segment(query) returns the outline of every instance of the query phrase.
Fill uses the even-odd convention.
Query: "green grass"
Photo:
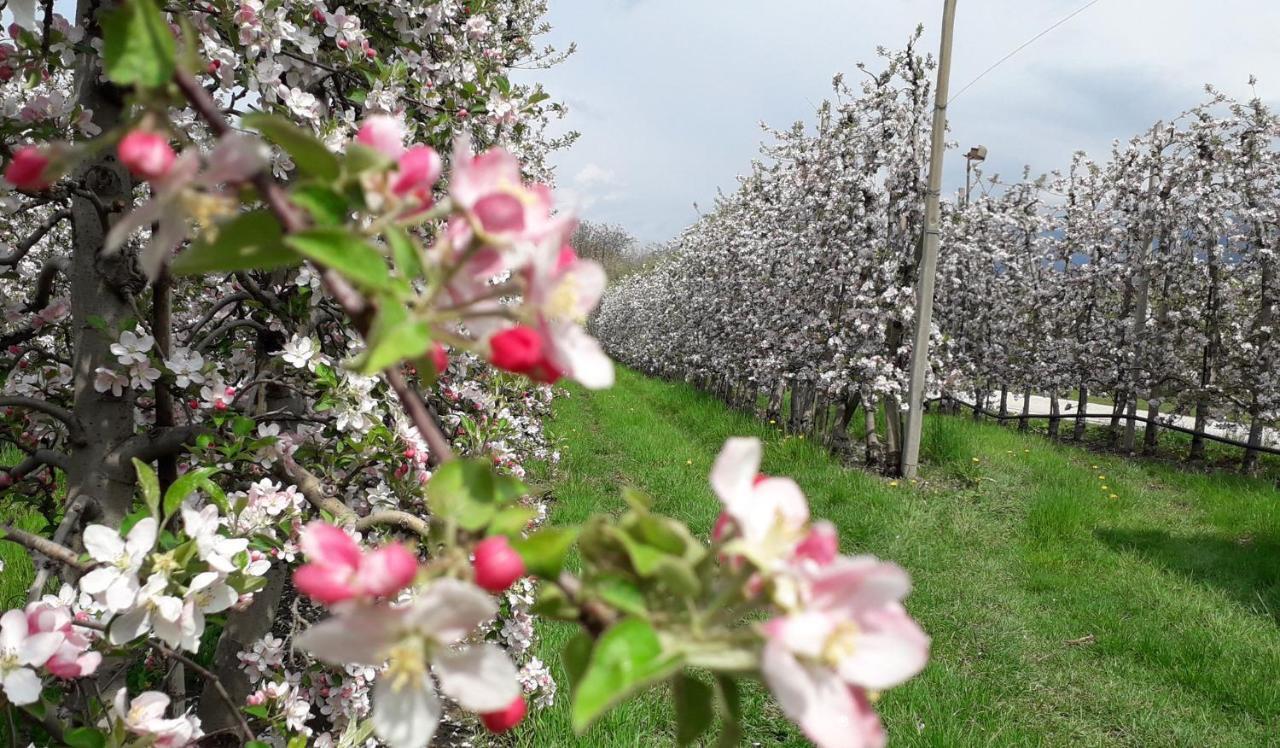
[[[622,508],[618,486],[634,484],[656,497],[658,509],[683,520],[705,537],[719,509],[705,482],[709,466],[726,436],[755,434],[766,441],[764,471],[793,476],[807,492],[815,514],[840,526],[844,552],[871,552],[909,569],[916,585],[907,605],[933,637],[932,663],[918,679],[884,694],[878,706],[895,745],[1148,745],[1229,746],[1276,744],[1280,723],[1280,496],[1269,483],[1235,476],[1183,473],[1171,465],[1099,455],[961,416],[930,416],[926,424],[922,481],[900,485],[836,463],[821,448],[763,425],[684,385],[664,383],[621,369],[616,388],[591,395],[577,388],[558,402],[549,430],[561,442],[563,458],[554,487],[553,521],[571,522]],[[615,711],[580,739],[568,727],[567,692],[552,709],[537,713],[513,737],[521,746],[647,746],[672,744],[671,713],[666,694],[656,691]],[[747,737],[764,746],[805,744],[758,688],[749,696]],[[546,623],[539,654],[565,683],[557,652],[572,629]]]

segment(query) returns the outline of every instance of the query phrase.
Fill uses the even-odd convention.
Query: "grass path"
[[[922,482],[898,485],[834,463],[820,448],[748,419],[693,389],[621,371],[617,387],[597,394],[577,390],[558,402],[550,430],[563,446],[552,517],[558,522],[579,522],[594,512],[620,511],[619,485],[633,484],[655,497],[657,509],[682,519],[705,538],[719,509],[705,477],[725,437],[755,434],[766,441],[764,471],[793,476],[808,494],[815,514],[839,525],[845,552],[869,552],[901,563],[916,581],[907,606],[934,638],[932,663],[918,679],[885,694],[878,704],[895,745],[1149,745],[1228,746],[1276,744],[1280,736],[1280,495],[1268,484],[1227,475],[1203,476],[1097,455],[961,417],[934,416],[927,421]],[[579,740],[568,729],[567,694],[515,735],[520,745],[648,746],[672,744],[670,710],[665,694],[657,692],[616,712]],[[762,745],[805,745],[758,690],[750,699],[748,737]],[[564,683],[557,653],[569,629],[545,624],[540,653]]]

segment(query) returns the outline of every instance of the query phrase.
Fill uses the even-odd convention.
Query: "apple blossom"
[[[295,572],[294,581],[301,592],[326,605],[332,605],[354,599],[366,599],[392,595],[410,584],[417,573],[417,560],[409,550],[399,543],[392,543],[365,553],[350,535],[337,527],[316,521],[303,528],[300,544],[309,561]]]
[[[64,641],[64,635],[61,631],[30,632],[26,615],[20,610],[9,610],[0,617],[0,685],[9,701],[16,705],[30,704],[39,700],[42,686],[40,679],[33,668],[43,666],[58,650]]]
[[[46,671],[58,678],[69,679],[79,678],[93,674],[102,661],[102,653],[90,650],[95,640],[90,636],[91,631],[75,625],[75,617],[66,603],[59,598],[46,598],[27,605],[25,610],[30,634],[54,632],[62,634],[62,641],[56,650],[43,665]]]
[[[143,692],[129,701],[126,687],[117,691],[113,700],[113,713],[127,731],[147,740],[149,745],[159,748],[179,748],[190,744],[203,735],[198,718],[186,715],[170,718],[165,716],[170,704],[170,698],[164,693],[153,691]]]
[[[157,521],[150,516],[137,521],[123,540],[117,530],[100,524],[92,524],[86,527],[83,536],[84,546],[92,559],[102,564],[89,572],[80,580],[80,589],[98,599],[109,611],[118,612],[131,608],[139,589],[138,572],[155,543],[158,529]]]
[[[373,696],[373,722],[376,734],[392,748],[422,748],[430,743],[442,714],[442,707],[431,680],[433,672],[442,692],[468,710],[484,715],[509,709],[521,693],[517,670],[500,648],[488,642],[455,649],[475,629],[498,613],[495,602],[477,587],[451,579],[437,579],[407,606],[352,607],[311,627],[296,638],[297,646],[328,662],[376,665],[387,662],[387,669],[378,677]]]

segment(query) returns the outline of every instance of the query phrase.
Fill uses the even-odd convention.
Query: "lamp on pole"
[[[972,162],[980,162],[984,161],[987,155],[987,147],[979,145],[973,147],[965,154],[966,164],[966,189],[964,195],[964,206],[968,207],[970,200]]]
[[[914,478],[917,472],[922,428],[923,395],[927,374],[933,300],[940,239],[940,201],[949,81],[956,0],[945,0],[944,5],[932,127],[924,233],[918,279],[916,283],[916,304],[915,327],[910,367],[907,420],[900,460],[900,470],[903,477]]]

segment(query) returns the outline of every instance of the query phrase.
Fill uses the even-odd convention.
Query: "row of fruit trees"
[[[979,197],[945,204],[930,365],[933,391],[991,403],[994,393],[1049,396],[1055,413],[1067,399],[1082,413],[1090,395],[1110,397],[1124,410],[1140,401],[1153,421],[1180,413],[1194,418],[1192,458],[1204,457],[1206,426],[1241,423],[1248,432],[1243,469],[1255,469],[1266,428],[1280,417],[1280,349],[1276,251],[1280,240],[1280,119],[1257,98],[1240,102],[1208,88],[1205,102],[1114,147],[1105,162],[1078,153],[1064,172],[981,186]],[[882,52],[879,68],[860,66],[855,85],[837,76],[832,99],[821,104],[813,121],[775,132],[736,189],[675,240],[656,269],[618,282],[606,296],[592,326],[617,358],[652,373],[694,380],[775,421],[789,410],[791,427],[844,443],[857,407],[862,404],[868,461],[896,465],[909,363],[929,140],[931,61],[915,51],[918,34],[902,52]],[[1155,449],[1158,427],[1146,429],[1146,448]],[[1130,426],[1123,447],[1133,452],[1135,433]]]

